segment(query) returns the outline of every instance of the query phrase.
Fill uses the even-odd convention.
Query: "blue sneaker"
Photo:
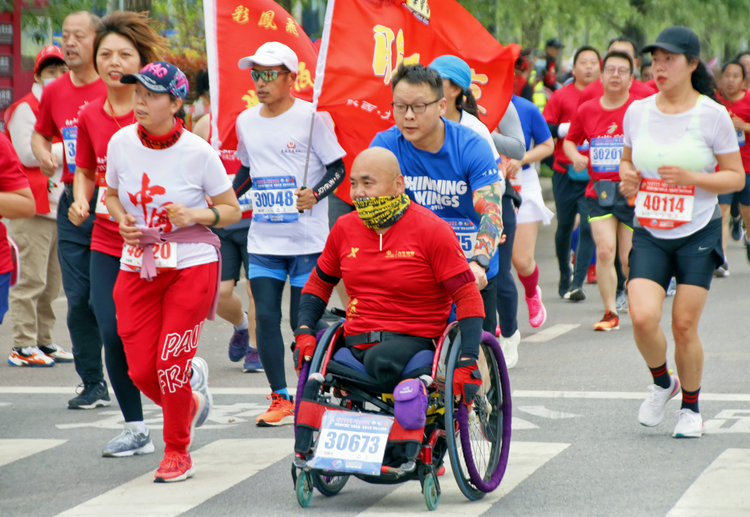
[[[154,452],[154,446],[152,442],[149,430],[147,428],[145,433],[139,433],[134,425],[126,423],[122,433],[113,439],[102,449],[102,457],[127,457],[135,455],[139,455],[150,454]]]
[[[243,371],[247,373],[260,372],[265,371],[259,357],[257,349],[249,346],[244,362]]]
[[[239,331],[236,328],[229,343],[229,352],[228,352],[230,361],[235,362],[239,362],[247,353],[250,346],[249,330],[247,329]]]

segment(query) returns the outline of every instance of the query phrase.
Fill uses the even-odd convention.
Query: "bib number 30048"
[[[635,213],[641,225],[645,227],[657,229],[671,229],[690,222],[692,218],[695,197],[694,186],[683,187],[667,185],[661,180],[644,178],[641,183],[636,199]]]
[[[169,242],[152,244],[152,247],[157,271],[176,269],[177,265],[177,258],[176,245]],[[121,263],[135,271],[141,271],[144,250],[143,247],[127,245],[122,252]]]
[[[299,217],[294,192],[297,187],[295,178],[291,176],[278,176],[253,179],[253,220],[257,222],[272,223],[289,223],[297,221]]]

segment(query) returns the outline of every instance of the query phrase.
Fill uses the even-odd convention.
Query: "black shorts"
[[[239,281],[240,277],[240,269],[244,265],[246,277],[248,272],[248,259],[247,240],[249,227],[232,229],[216,228],[212,229],[216,235],[220,238],[221,244],[222,269],[221,276],[222,281],[230,280]]]
[[[735,196],[739,198],[739,204],[746,206],[750,206],[750,173],[746,173],[745,178],[745,187],[739,191],[733,193],[725,194],[721,194],[718,196],[719,204],[731,204]]]
[[[629,257],[630,273],[629,278],[645,278],[655,282],[667,290],[672,276],[676,277],[677,284],[695,285],[709,290],[714,270],[724,262],[723,254],[721,218],[712,220],[702,229],[691,235],[676,239],[658,239],[642,227],[635,228],[633,236],[633,244]]]
[[[615,196],[615,201],[614,205],[607,207],[602,207],[599,202],[598,198],[586,198],[589,210],[588,222],[598,220],[605,219],[611,217],[616,217],[618,221],[632,230],[633,229],[634,207],[629,206],[627,199],[623,197],[617,188]]]

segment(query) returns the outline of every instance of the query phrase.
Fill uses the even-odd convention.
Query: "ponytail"
[[[465,111],[478,118],[479,115],[478,108],[476,101],[470,88],[457,97],[456,102],[456,107],[460,110]]]
[[[691,83],[693,88],[701,94],[706,96],[715,101],[717,100],[715,94],[716,88],[716,84],[713,77],[709,72],[705,64],[701,61],[699,57],[691,54],[685,54],[688,64],[697,61],[698,65],[691,75]]]

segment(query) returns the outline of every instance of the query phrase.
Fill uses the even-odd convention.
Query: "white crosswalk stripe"
[[[0,439],[0,467],[38,453],[58,446],[66,442],[68,440],[42,439]]]
[[[131,517],[135,515],[147,515],[151,517],[172,517],[183,513],[250,477],[291,454],[293,450],[293,439],[226,439],[216,441],[191,453],[196,469],[195,477],[187,482],[164,485],[154,483],[154,471],[150,472],[62,513],[57,517]]]

